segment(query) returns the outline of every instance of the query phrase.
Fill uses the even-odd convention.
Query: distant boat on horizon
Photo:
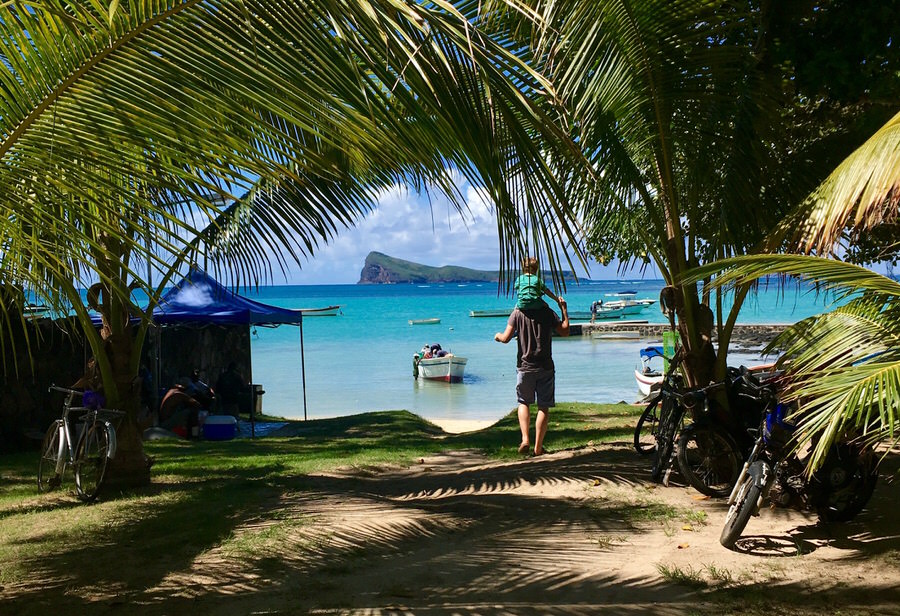
[[[295,309],[296,311],[301,312],[304,317],[323,316],[335,316],[342,314],[341,310],[342,305],[332,305],[332,306],[313,308],[303,308]]]

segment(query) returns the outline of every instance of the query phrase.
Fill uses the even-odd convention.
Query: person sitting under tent
[[[205,410],[201,414],[202,404],[187,392],[186,387],[180,383],[176,383],[164,396],[159,408],[159,426],[187,438],[199,436],[199,428],[205,418]]]

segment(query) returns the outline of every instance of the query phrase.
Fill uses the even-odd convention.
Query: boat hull
[[[419,359],[417,363],[417,377],[422,379],[442,381],[452,383],[462,382],[465,368],[467,362],[467,358],[455,356],[446,356],[438,358]]]
[[[334,305],[332,306],[317,308],[305,308],[295,309],[300,312],[301,312],[304,317],[323,316],[337,316],[340,312],[341,305]]]
[[[441,320],[440,318],[430,318],[426,319],[413,319],[408,321],[409,325],[429,325],[440,324]]]
[[[502,318],[509,317],[512,311],[507,309],[502,310],[471,310],[469,314],[470,317],[483,318]]]
[[[643,396],[649,396],[653,390],[655,385],[657,387],[662,383],[664,376],[660,374],[644,374],[639,370],[635,370],[634,373],[638,388]]]

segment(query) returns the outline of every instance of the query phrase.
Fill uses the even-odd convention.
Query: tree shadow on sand
[[[660,526],[635,523],[629,502],[606,502],[600,516],[585,493],[598,483],[628,490],[646,488],[647,462],[622,445],[599,450],[585,449],[506,463],[491,463],[471,452],[436,456],[408,469],[370,469],[286,478],[278,466],[228,470],[231,476],[155,485],[150,490],[166,498],[134,499],[127,521],[108,521],[101,536],[87,542],[73,536],[71,549],[42,559],[35,576],[43,583],[5,592],[4,607],[11,614],[41,614],[62,609],[95,614],[120,611],[123,605],[139,614],[345,612],[375,614],[405,612],[419,614],[493,613],[542,614],[716,612],[718,604],[740,598],[743,588],[696,590],[653,575],[636,576],[621,569],[622,559],[651,558]],[[882,589],[874,582],[855,586],[883,600],[900,599],[896,591]],[[187,525],[194,529],[191,541],[167,542],[167,529]],[[864,559],[872,543],[847,544]],[[781,590],[804,593],[803,586],[786,584]],[[556,487],[566,487],[567,497],[550,494]],[[771,537],[773,547],[786,542],[782,537]],[[893,550],[894,540],[875,549]],[[890,536],[898,535],[895,521]]]

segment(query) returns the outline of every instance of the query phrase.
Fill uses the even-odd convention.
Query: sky
[[[481,193],[460,176],[455,178],[469,208],[462,216],[445,197],[435,192],[428,195],[420,194],[401,184],[384,190],[378,195],[376,208],[352,228],[340,230],[339,234],[300,267],[293,265],[285,279],[277,272],[270,283],[303,285],[328,284],[354,284],[358,282],[367,255],[373,250],[393,257],[435,267],[454,265],[485,270],[497,270],[499,266],[499,242],[495,216]],[[651,264],[643,274],[637,268],[623,275],[618,272],[616,263],[606,266],[590,261],[587,271],[576,270],[577,275],[596,280],[606,280],[622,278],[641,279],[660,279],[659,271]],[[888,271],[882,263],[869,267],[882,275]]]
[[[275,276],[274,284],[353,284],[358,282],[367,255],[373,250],[393,257],[435,267],[454,265],[485,270],[497,270],[499,266],[499,242],[495,216],[481,194],[461,178],[458,182],[469,209],[462,216],[444,196],[434,193],[427,197],[399,184],[381,192],[377,200],[377,207],[354,228],[342,230],[339,235],[300,268],[294,266],[286,281]],[[577,271],[579,276],[595,279],[614,279],[619,277],[615,267],[591,263],[589,272]],[[644,278],[659,278],[655,271],[648,270]],[[630,277],[642,277],[638,271]]]

